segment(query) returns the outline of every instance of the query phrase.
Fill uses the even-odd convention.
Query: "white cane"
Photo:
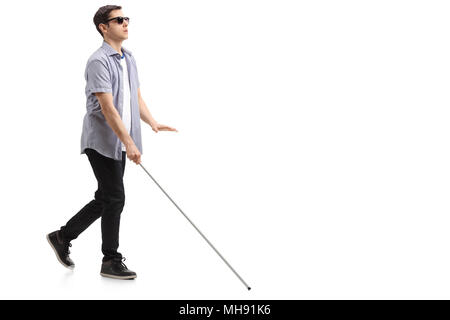
[[[227,261],[205,236],[203,234],[197,227],[181,209],[171,198],[158,183],[144,167],[141,163],[139,164],[143,169],[164,193],[172,202],[178,209],[183,215],[191,224],[205,240],[219,256],[225,263],[233,272],[246,287],[249,291],[251,288],[233,268]]]

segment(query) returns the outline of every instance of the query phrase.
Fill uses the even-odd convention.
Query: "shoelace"
[[[127,258],[123,257],[119,260],[120,259],[115,260],[117,261],[117,264],[118,262],[120,266],[126,269],[128,269],[127,266],[122,262],[126,260],[126,259]]]
[[[121,262],[120,262],[122,266],[126,269],[127,269],[127,267],[123,262],[127,259],[124,257],[122,257]]]
[[[68,256],[70,253],[69,247],[72,247],[72,245],[73,244],[69,243],[68,242],[67,251]]]

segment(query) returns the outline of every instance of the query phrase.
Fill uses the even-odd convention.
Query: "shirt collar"
[[[120,58],[120,54],[113,48],[104,40],[103,39],[102,47],[106,52],[109,55],[119,55]],[[124,54],[126,54],[131,55],[131,51],[122,46],[122,48],[121,48]]]

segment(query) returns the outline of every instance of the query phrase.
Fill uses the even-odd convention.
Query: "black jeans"
[[[87,148],[85,152],[89,160],[98,183],[98,187],[94,199],[87,204],[60,229],[62,237],[68,241],[75,239],[96,220],[101,216],[102,245],[103,262],[115,258],[121,260],[122,256],[117,250],[119,246],[119,230],[121,213],[123,209],[125,201],[125,196],[123,178],[126,160],[126,152],[122,150],[122,160],[116,160],[104,156],[93,149]]]

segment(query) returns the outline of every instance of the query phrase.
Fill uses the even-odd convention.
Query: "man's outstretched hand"
[[[140,164],[141,162],[141,154],[135,144],[134,143],[127,146],[126,147],[126,152],[128,159],[136,163],[136,164]]]
[[[126,147],[126,152],[128,159],[136,163],[136,164],[140,164],[141,162],[141,154],[135,144],[134,143],[127,146]],[[178,130],[172,127],[166,125],[160,124],[155,122],[151,124],[152,129],[156,132],[161,131],[173,131],[178,132]]]
[[[178,130],[169,126],[157,123],[151,123],[152,130],[156,132],[161,131],[174,131],[178,132]]]

